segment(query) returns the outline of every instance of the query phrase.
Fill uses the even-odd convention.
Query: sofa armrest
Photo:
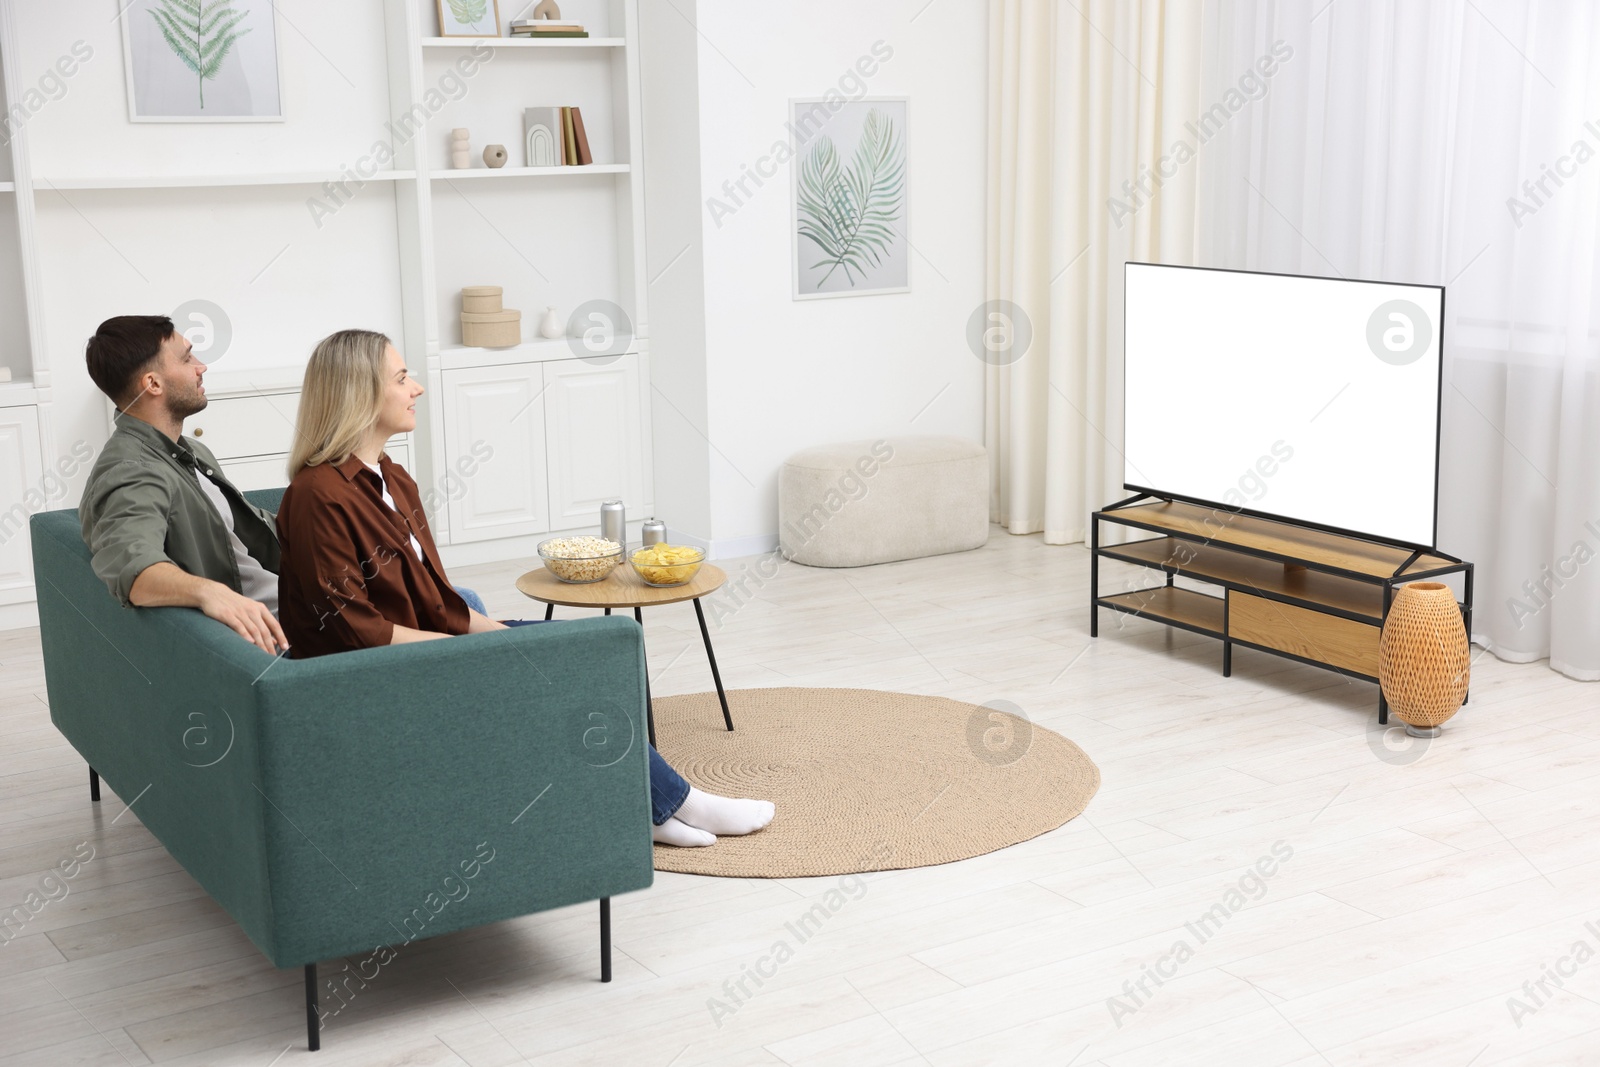
[[[546,909],[642,888],[652,879],[643,643],[633,620],[613,617],[578,620],[276,663],[257,681],[260,777],[274,931],[269,956],[283,968]]]

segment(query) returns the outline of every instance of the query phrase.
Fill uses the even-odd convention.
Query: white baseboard
[[[37,627],[39,623],[37,605],[35,600],[23,602],[0,605],[0,631]]]
[[[767,554],[776,550],[780,544],[777,533],[729,538],[716,538],[708,548],[708,557],[713,560],[726,559]]]

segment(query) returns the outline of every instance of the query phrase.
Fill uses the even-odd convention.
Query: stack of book
[[[574,165],[587,165],[594,162],[579,107],[539,107],[525,109],[524,124],[526,155],[526,165],[530,167]]]
[[[510,23],[510,36],[516,38],[587,38],[589,34],[580,23],[560,21],[549,19],[515,19]]]

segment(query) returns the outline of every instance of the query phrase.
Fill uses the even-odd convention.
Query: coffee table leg
[[[546,621],[550,621],[553,616],[554,603],[547,603],[547,608],[544,617]]]
[[[646,669],[645,674],[647,725],[649,742],[652,747],[656,747],[656,736],[653,718],[653,702],[648,674],[648,660],[646,655]],[[641,636],[643,631],[642,611],[641,607],[634,607],[634,616],[641,628]]]
[[[693,600],[694,607],[713,676],[727,731],[732,732],[734,728],[725,692],[700,601],[698,597]]]

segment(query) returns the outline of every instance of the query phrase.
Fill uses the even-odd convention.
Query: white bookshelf
[[[0,362],[13,376],[0,384],[0,414],[37,431],[37,446],[0,459],[0,478],[30,486],[80,436],[98,451],[105,430],[81,413],[102,406],[72,367],[65,429],[56,430],[50,359],[82,360],[82,338],[108,315],[166,311],[193,297],[216,300],[233,318],[234,344],[212,374],[229,399],[290,394],[316,337],[349,325],[389,331],[427,387],[409,449],[409,468],[425,490],[446,483],[469,437],[493,430],[496,390],[522,390],[538,416],[501,450],[507,465],[472,482],[509,496],[520,483],[550,487],[522,516],[496,514],[496,498],[441,507],[431,517],[450,563],[529,556],[538,537],[590,527],[586,494],[625,495],[636,516],[654,508],[649,449],[629,444],[608,488],[591,456],[618,453],[611,441],[650,442],[649,351],[645,291],[637,0],[563,0],[562,16],[585,23],[591,38],[440,38],[434,0],[382,0],[375,6],[330,9],[324,25],[280,37],[286,117],[284,124],[129,124],[118,23],[79,25],[43,7],[0,4],[0,105],[18,96],[18,67],[44,69],[80,35],[92,41],[96,56],[62,98],[32,117],[0,151]],[[524,163],[522,112],[532,106],[580,106],[595,162],[591,165],[529,168]],[[633,342],[616,360],[584,360],[568,341],[537,334],[545,307],[556,306],[563,321],[579,306],[597,299],[619,307],[632,324]],[[464,346],[459,332],[459,288],[467,284],[502,284],[508,307],[523,310],[523,343],[499,350]],[[306,210],[420,102],[430,102],[424,128],[408,140],[392,136],[393,154],[330,219],[318,220]],[[0,555],[0,627],[28,624],[7,608],[32,599],[30,566]],[[604,449],[576,447],[595,411],[619,423]],[[455,126],[471,128],[471,168],[451,168],[447,142]],[[290,273],[307,307],[285,307],[272,281]],[[446,73],[477,55],[489,56],[456,93]],[[504,143],[510,165],[493,170],[482,163],[483,147]],[[201,256],[191,236],[172,237],[210,232],[226,238]],[[268,419],[261,433],[289,432],[287,419]],[[62,336],[54,350],[45,338],[46,318]],[[523,13],[502,4],[504,19]]]
[[[479,66],[466,93],[432,116],[426,131],[395,164],[419,171],[411,213],[402,219],[403,244],[415,246],[417,269],[407,283],[408,341],[419,331],[427,353],[426,385],[433,398],[417,447],[428,478],[446,477],[464,440],[455,427],[492,421],[495,396],[503,392],[512,411],[552,404],[548,424],[526,435],[510,434],[496,456],[549,442],[549,468],[516,473],[512,483],[551,487],[541,523],[549,530],[588,510],[572,502],[570,488],[583,480],[581,472],[558,469],[566,449],[557,439],[582,431],[563,422],[571,398],[602,397],[633,424],[614,427],[649,441],[649,375],[645,281],[636,0],[567,0],[561,14],[586,24],[590,38],[438,38],[434,0],[388,0],[390,11],[406,7],[411,32],[404,55],[390,53],[416,93],[439,83],[467,53],[489,45],[492,58]],[[621,308],[633,325],[634,340],[625,356],[590,366],[565,339],[544,340],[537,332],[545,307],[555,306],[563,322],[578,305],[601,299]],[[522,110],[535,106],[579,106],[595,162],[590,165],[534,168],[524,165]],[[506,307],[522,310],[522,344],[495,350],[461,344],[459,289],[470,284],[502,285]],[[473,561],[482,559],[484,531],[514,528],[468,506],[454,506],[436,522]],[[653,509],[652,463],[645,449],[617,495],[629,495],[629,508]],[[454,169],[448,157],[449,135],[456,126],[470,130],[470,169]],[[509,165],[490,169],[480,159],[486,144],[505,144]],[[517,548],[529,554],[534,540],[523,536]],[[410,106],[410,99],[394,99],[392,111]],[[392,66],[391,86],[403,82]],[[503,19],[518,14],[502,4]]]

